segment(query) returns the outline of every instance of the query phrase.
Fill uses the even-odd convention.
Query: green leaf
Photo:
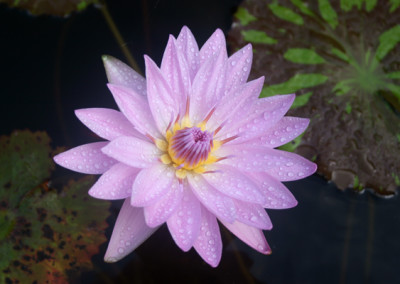
[[[390,12],[391,13],[393,13],[400,5],[400,0],[390,0],[391,5]]]
[[[392,84],[390,83],[385,86],[396,96],[400,103],[400,86],[398,85]]]
[[[301,143],[302,138],[305,132],[303,132],[303,133],[288,143],[283,145],[279,147],[277,147],[281,150],[290,152],[294,152],[296,149]]]
[[[350,63],[350,59],[347,55],[347,54],[336,48],[331,48],[332,55],[333,54],[337,56],[337,57],[346,62]]]
[[[56,190],[49,187],[50,171],[55,167],[52,158],[52,151],[49,145],[50,139],[45,132],[14,131],[10,136],[0,136],[0,162],[1,166],[0,177],[0,283],[71,283],[69,278],[70,272],[78,273],[93,267],[91,257],[99,252],[99,247],[105,240],[104,231],[107,226],[106,218],[110,215],[108,210],[110,202],[96,200],[88,196],[87,191],[94,182],[94,178],[89,176],[78,181],[70,181],[66,187]],[[4,172],[9,166],[12,170]]]
[[[380,42],[376,52],[376,57],[380,62],[400,41],[400,25],[397,25],[381,34],[379,38],[379,42]]]
[[[284,55],[284,58],[289,61],[296,63],[303,64],[320,64],[325,62],[325,60],[313,50],[309,49],[301,48],[289,48]]]
[[[296,13],[292,10],[286,7],[278,5],[279,4],[273,3],[268,5],[274,15],[283,20],[293,23],[297,25],[303,25],[304,22],[302,17],[298,14]]]
[[[307,5],[302,2],[304,1],[298,0],[291,0],[292,3],[303,13],[309,16],[314,17],[315,17],[315,15],[310,9],[309,10]]]
[[[87,8],[88,4],[86,1],[82,1],[78,3],[77,6],[77,11],[82,11]]]
[[[234,15],[240,22],[242,26],[245,26],[249,24],[249,23],[257,20],[257,18],[251,14],[250,14],[246,8],[239,7],[237,11]]]
[[[394,173],[392,173],[392,178],[393,176],[396,185],[399,186],[400,186],[400,180],[399,176]],[[397,134],[397,138],[400,143],[400,134]]]
[[[360,11],[362,4],[363,0],[341,0],[340,3],[341,9],[347,12],[349,12],[352,8],[353,6],[357,6],[357,7]]]
[[[338,20],[337,15],[335,11],[328,0],[320,0],[318,1],[319,5],[319,9],[322,17],[325,21],[329,23],[330,27],[331,26],[334,30],[338,24]]]
[[[306,105],[309,100],[311,97],[313,93],[314,92],[307,92],[307,93],[300,95],[296,95],[296,97],[291,107],[293,109]]]
[[[352,107],[350,103],[348,102],[346,102],[345,108],[345,112],[348,114],[350,114],[352,110]]]
[[[394,71],[396,72],[392,72],[385,74],[386,77],[392,79],[400,79],[400,71]]]
[[[245,41],[251,42],[253,43],[272,44],[278,43],[277,42],[277,40],[268,36],[264,31],[250,30],[242,30],[241,33]]]
[[[370,12],[374,9],[377,3],[377,0],[365,0],[365,3],[366,9],[369,13]]]
[[[353,87],[351,86],[354,82],[356,80],[352,79],[348,79],[340,81],[333,87],[332,91],[337,95],[339,96],[347,94]]]
[[[327,81],[328,77],[324,75],[320,74],[316,74],[310,73],[312,74],[297,74],[284,83],[264,87],[259,97],[266,97],[278,94],[287,94],[294,93],[299,90],[306,88],[313,87],[324,83]]]

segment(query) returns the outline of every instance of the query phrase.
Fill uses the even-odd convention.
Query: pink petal
[[[229,58],[227,62],[227,71],[226,92],[230,92],[235,89],[242,84],[246,83],[251,69],[253,51],[252,50],[252,46],[253,45],[249,44],[244,47],[235,53],[231,56]]]
[[[101,152],[101,149],[110,142],[97,142],[79,146],[71,149],[65,152],[59,154],[54,157],[54,161],[58,164],[68,169],[78,172],[88,174],[101,174],[105,172],[111,168],[117,161],[112,158],[107,156]]]
[[[278,165],[278,161],[275,161],[275,167],[266,171],[270,176],[280,181],[290,181],[302,179],[311,175],[315,173],[317,169],[317,165],[314,163],[296,154],[278,150],[274,150],[280,152],[281,160],[283,162]]]
[[[135,208],[130,205],[130,200],[126,199],[119,214],[112,233],[104,259],[107,262],[115,262],[121,259],[133,251],[155,232],[159,228],[151,228],[147,226],[145,222],[142,208]]]
[[[147,206],[153,203],[165,195],[169,191],[171,190],[171,185],[176,178],[174,172],[172,168],[161,163],[155,163],[149,168],[141,170],[137,176],[135,180],[133,185],[132,192],[131,205],[141,207]]]
[[[193,80],[196,73],[197,73],[199,66],[199,49],[196,41],[193,35],[189,29],[185,25],[181,31],[176,41],[176,45],[179,51],[184,57],[189,67],[190,80]]]
[[[220,126],[228,119],[237,112],[241,111],[242,105],[249,97],[257,97],[261,91],[264,83],[264,77],[251,81],[237,88],[236,91],[227,94],[221,99],[216,107],[215,111],[207,123],[207,127],[210,129],[215,129]]]
[[[239,137],[230,143],[235,144],[241,143],[255,137],[261,136],[266,130],[270,128],[281,119],[288,110],[294,101],[295,95],[279,95],[260,99],[249,98],[246,102],[244,102],[241,109],[237,112],[227,121],[225,126],[218,135],[218,140],[220,137],[224,138],[239,135]]]
[[[105,55],[102,56],[103,62],[105,67],[108,80],[111,84],[124,86],[130,88],[142,96],[146,96],[146,80],[139,74],[130,67],[124,63],[117,59],[111,56]]]
[[[246,224],[250,226],[265,230],[268,230],[272,229],[272,224],[270,219],[264,208],[260,205],[241,201],[238,200],[234,200],[237,210],[237,220],[242,223]]]
[[[159,149],[152,143],[133,137],[120,137],[108,143],[108,145],[101,149],[103,153],[121,162],[133,167],[142,168],[146,168],[152,165],[156,161],[157,161],[161,153]]]
[[[217,267],[220,261],[222,253],[222,242],[219,227],[216,219],[214,215],[210,213],[207,209],[201,206],[201,220],[200,229],[198,237],[193,245],[198,254],[203,258],[203,260],[213,267]]]
[[[176,209],[181,202],[183,195],[183,190],[184,190],[183,186],[179,183],[178,179],[174,179],[171,185],[171,189],[162,197],[154,203],[148,206],[144,207],[144,212],[145,218],[147,225],[151,227],[155,227],[160,225],[167,221],[167,220],[176,210]]]
[[[258,183],[261,190],[266,198],[266,202],[263,206],[264,208],[277,209],[285,209],[294,207],[297,205],[297,201],[291,192],[279,181],[271,177],[265,173],[257,173],[255,172],[250,174],[253,179]]]
[[[190,100],[190,115],[191,121],[195,124],[203,120],[211,109],[211,108],[217,104],[224,94],[224,85],[226,78],[226,50],[221,50],[221,51],[204,63],[201,66],[193,81]]]
[[[242,144],[238,145],[225,145],[215,153],[219,156],[226,156],[228,158],[219,162],[219,164],[223,164],[231,166],[245,172],[264,172],[281,181],[287,181],[301,179],[313,174],[316,170],[316,165],[304,158],[296,154],[284,151],[269,148],[262,146],[256,146],[248,144]]]
[[[171,88],[171,92],[173,103],[174,108],[178,110],[182,118],[185,113],[187,98],[191,83],[190,82],[190,77],[189,73],[188,66],[182,54],[177,50],[176,41],[173,36],[170,36],[168,42],[167,47],[164,53],[161,65],[161,72]]]
[[[189,174],[188,177],[189,184],[193,191],[195,195],[205,207],[219,218],[228,222],[233,222],[236,217],[236,209],[234,204],[231,198],[224,195],[210,185],[206,181],[202,176],[197,174],[193,175]]]
[[[121,163],[118,163],[113,166],[101,176],[97,182],[93,185],[89,191],[89,195],[96,198],[110,200],[120,199],[124,199],[131,196],[132,186],[137,174],[139,171],[139,169],[131,167]]]
[[[237,221],[233,223],[229,223],[221,221],[223,225],[227,228],[240,239],[254,249],[264,254],[270,254],[271,250],[267,242],[263,233],[260,229],[247,225]]]
[[[254,145],[261,145],[269,147],[274,148],[278,147],[291,141],[303,133],[308,126],[310,120],[305,118],[291,117],[285,116],[280,120],[272,127],[267,130],[263,135],[248,142]]]
[[[192,246],[195,240],[197,239],[200,227],[201,215],[200,204],[198,200],[193,194],[189,188],[184,189],[184,194],[180,204],[175,212],[167,221],[168,228],[170,232],[172,237],[177,245],[184,251],[188,251]]]
[[[212,173],[208,173],[203,175],[205,180],[213,187],[222,193],[226,195],[243,201],[261,204],[265,203],[265,198],[260,192],[257,185],[249,178],[241,172],[234,168],[226,165],[218,165],[218,168],[216,165],[216,171]]]
[[[128,136],[143,137],[140,134],[126,118],[123,114],[117,111],[112,109],[100,108],[89,108],[87,109],[79,109],[74,111],[76,115],[82,123],[99,136],[107,140],[112,140],[120,136]]]
[[[162,138],[157,128],[149,107],[148,103],[147,98],[137,93],[131,89],[121,86],[108,84],[108,86],[113,95],[116,102],[118,106],[121,111],[126,117],[134,126],[138,131],[144,135],[149,134],[155,138]]]
[[[200,56],[200,65],[202,65],[210,59],[214,58],[214,56],[220,52],[222,52],[225,54],[225,58],[227,59],[226,50],[226,44],[225,37],[223,33],[220,29],[217,29],[206,42],[202,47],[199,54]]]
[[[147,87],[148,102],[154,119],[158,128],[161,133],[165,133],[167,126],[178,116],[180,105],[176,102],[181,98],[179,97],[175,98],[170,86],[154,62],[147,56],[145,56]]]

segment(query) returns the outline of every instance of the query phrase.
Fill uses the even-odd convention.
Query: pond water
[[[397,268],[400,257],[400,201],[397,195],[390,199],[383,199],[369,193],[359,194],[349,191],[341,191],[318,175],[299,181],[286,184],[298,201],[298,206],[289,210],[267,210],[275,227],[265,233],[273,253],[268,256],[257,253],[221,227],[224,246],[220,266],[214,269],[205,264],[193,250],[184,254],[174,243],[165,225],[161,228],[133,253],[119,262],[113,264],[103,263],[103,257],[108,243],[101,244],[99,253],[92,257],[93,269],[86,271],[71,271],[69,283],[400,283],[400,278]],[[64,146],[69,148],[97,140],[76,118],[73,109],[96,107],[118,108],[106,86],[107,81],[100,55],[107,54],[126,61],[124,56],[100,11],[93,7],[64,19],[46,16],[35,17],[0,4],[0,49],[2,56],[0,74],[1,89],[0,118],[0,135],[9,135],[15,129],[44,130],[51,136],[53,147]],[[144,66],[142,54],[148,54],[159,65],[169,34],[177,35],[184,24],[192,30],[200,46],[219,27],[227,34],[232,22],[232,14],[239,4],[239,0],[211,1],[154,1],[109,1],[108,8],[124,40],[126,46],[143,70]],[[50,180],[54,187],[61,187],[70,178],[79,178],[83,176],[57,167]],[[121,203],[117,201],[111,204],[111,214],[107,219],[109,226],[105,233],[108,240]]]

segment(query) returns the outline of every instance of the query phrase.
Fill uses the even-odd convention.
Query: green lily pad
[[[400,129],[400,0],[342,0],[338,1],[326,0],[285,0],[279,1],[247,0],[241,3],[240,9],[244,9],[256,19],[243,26],[238,20],[233,23],[229,36],[229,43],[234,50],[250,42],[253,44],[254,55],[252,72],[249,79],[266,76],[265,84],[260,97],[296,92],[297,99],[288,114],[312,119],[309,128],[301,139],[286,147],[311,159],[316,158],[319,173],[332,180],[342,189],[349,187],[360,193],[360,188],[372,188],[379,196],[393,196],[398,186],[395,177],[400,176],[400,143],[398,139]],[[254,41],[245,36],[250,31],[256,31],[274,39],[274,44],[265,44],[260,41]]]
[[[107,226],[105,220],[109,214],[108,210],[110,203],[93,199],[87,195],[87,190],[94,183],[94,178],[90,176],[76,181],[71,181],[63,189],[55,189],[51,187],[50,175],[54,167],[50,145],[50,139],[45,132],[15,131],[9,136],[0,136],[0,272],[0,283],[70,283],[70,275],[76,275],[87,269],[92,268],[91,257],[99,252],[99,247],[106,239],[103,232]]]
[[[4,3],[13,8],[23,9],[27,11],[33,15],[51,15],[56,16],[65,17],[69,15],[74,12],[79,12],[84,10],[90,5],[94,3],[98,3],[98,0],[58,0],[56,1],[48,0],[0,0],[0,3]]]

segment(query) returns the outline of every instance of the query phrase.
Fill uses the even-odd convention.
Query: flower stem
[[[99,4],[97,5],[102,13],[108,25],[118,44],[130,65],[134,70],[143,75],[143,74],[134,58],[127,47],[125,42],[123,38],[109,12],[105,1],[99,1]]]

